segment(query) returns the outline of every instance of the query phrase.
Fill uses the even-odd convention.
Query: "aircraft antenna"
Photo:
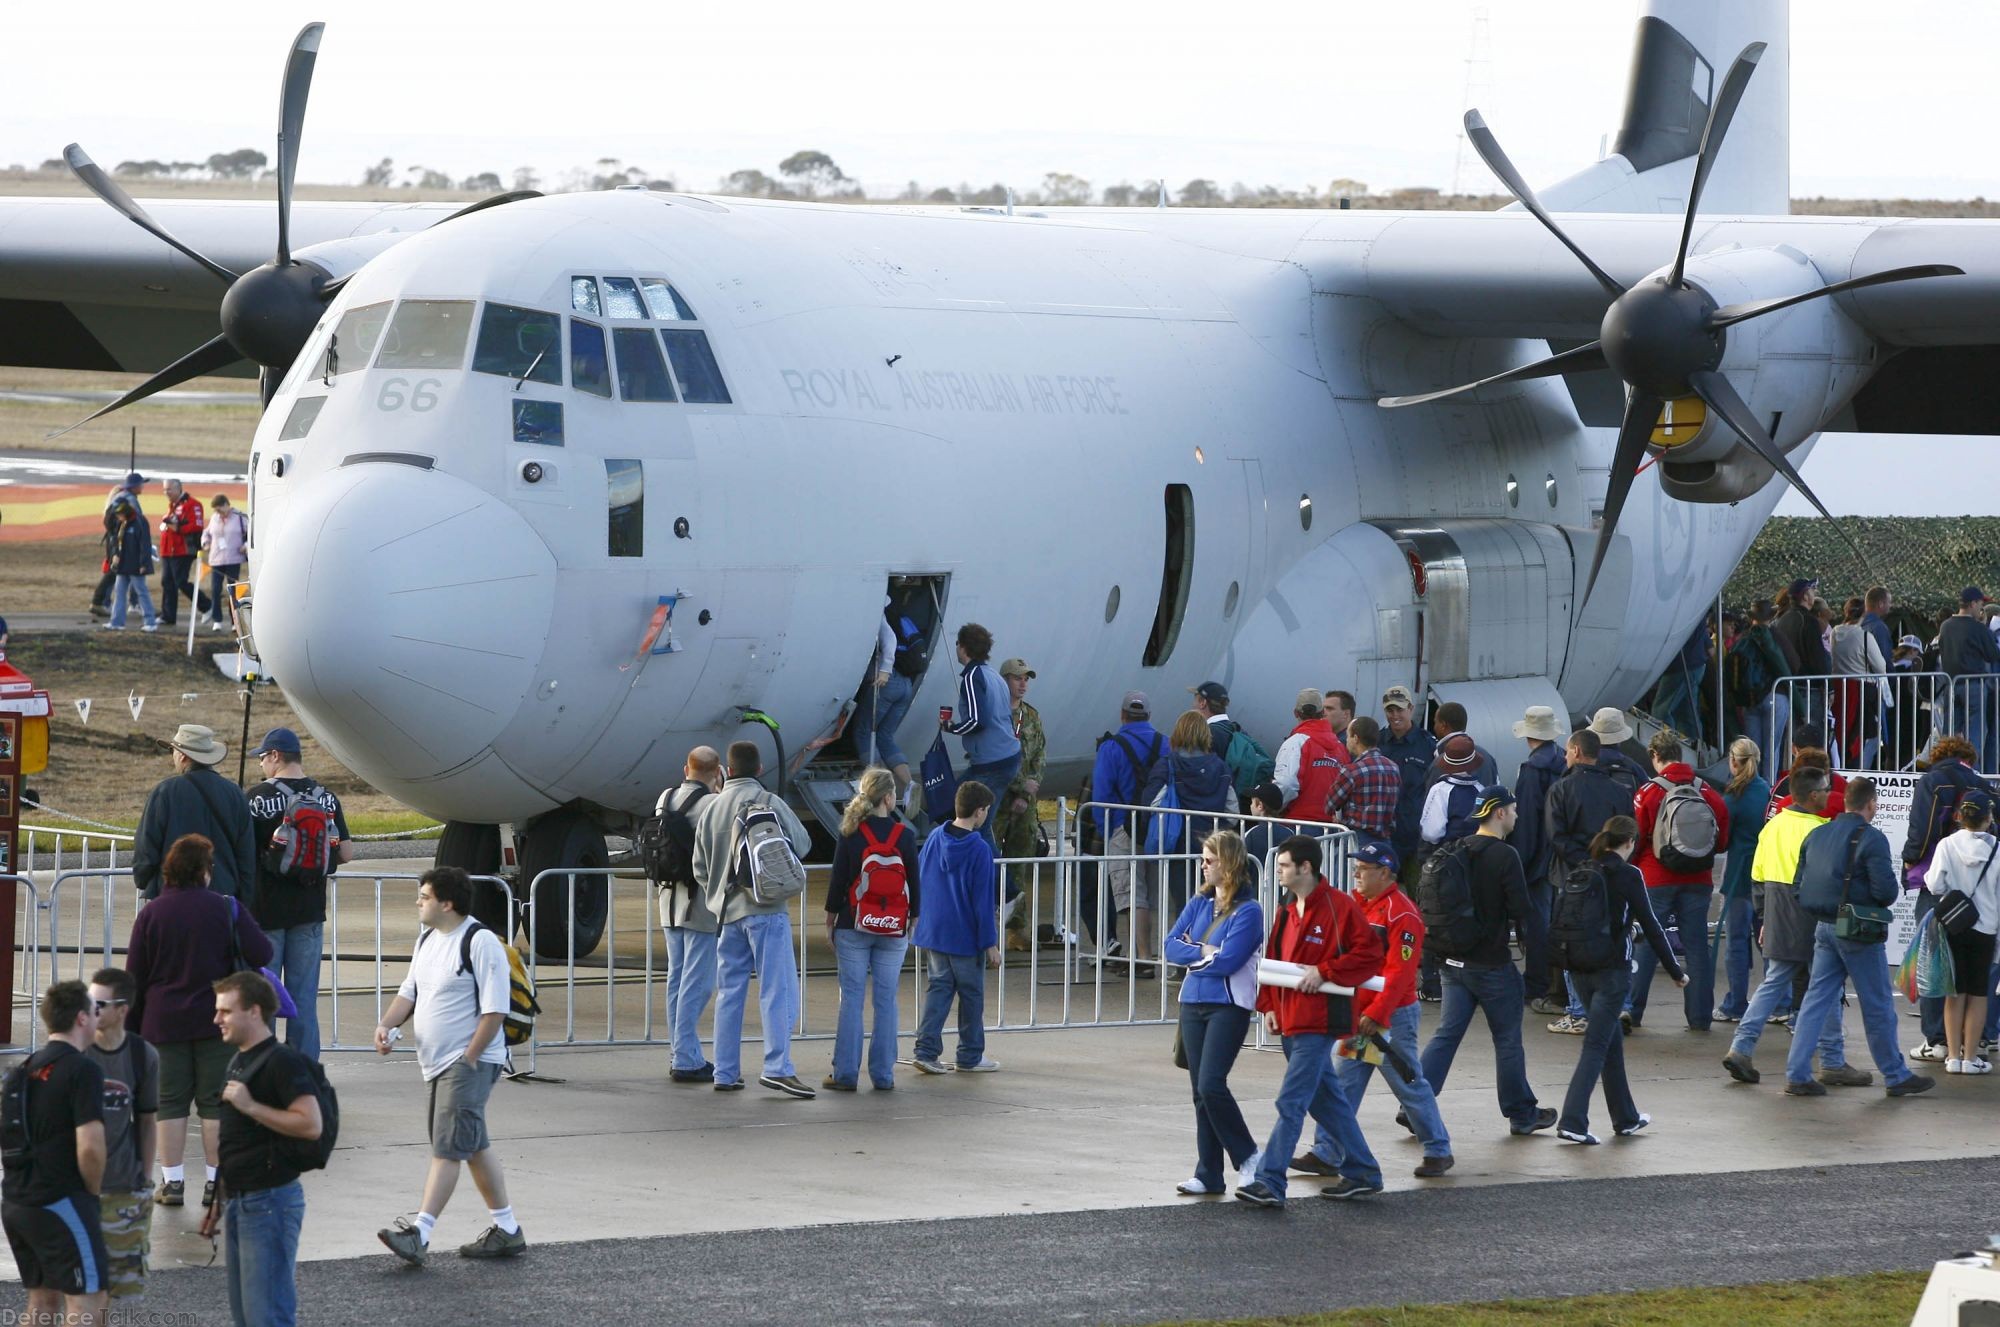
[[[1489,9],[1485,6],[1475,6],[1472,11],[1472,33],[1466,61],[1462,113],[1491,100],[1491,66]],[[1463,195],[1465,167],[1470,143],[1462,127],[1458,135],[1451,189],[1453,195]]]

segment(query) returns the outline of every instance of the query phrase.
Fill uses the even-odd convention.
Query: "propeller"
[[[1612,460],[1603,518],[1584,594],[1589,600],[1664,402],[1695,395],[1749,447],[1830,520],[1834,519],[1721,371],[1725,329],[1783,309],[1857,288],[1962,273],[1962,268],[1945,264],[1914,265],[1833,283],[1807,293],[1722,306],[1684,277],[1698,206],[1729,126],[1766,47],[1753,42],[1734,61],[1712,103],[1699,145],[1678,247],[1668,276],[1651,276],[1625,288],[1600,268],[1543,207],[1476,110],[1465,115],[1466,134],[1483,160],[1521,205],[1578,259],[1613,299],[1602,318],[1599,339],[1583,346],[1470,383],[1422,394],[1381,398],[1378,404],[1389,409],[1426,403],[1496,384],[1610,368],[1625,382],[1628,398]],[[1866,561],[1844,528],[1840,532]]]
[[[69,144],[63,155],[74,175],[91,193],[228,285],[219,309],[220,334],[158,372],[137,387],[70,426],[47,435],[51,440],[116,410],[197,377],[219,371],[246,360],[260,367],[261,397],[267,407],[285,373],[303,349],[325,309],[352,274],[335,277],[324,267],[293,255],[291,213],[303,124],[324,25],[316,21],[303,27],[290,47],[281,87],[276,170],[278,201],[275,256],[272,261],[239,275],[173,235],[105,173],[77,143]],[[535,191],[516,191],[482,198],[442,219],[448,221],[495,206],[539,196]]]

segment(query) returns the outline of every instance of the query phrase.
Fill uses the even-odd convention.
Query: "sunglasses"
[[[129,1001],[125,999],[115,999],[106,1001],[93,1001],[93,1012],[100,1015],[108,1008],[128,1005]]]

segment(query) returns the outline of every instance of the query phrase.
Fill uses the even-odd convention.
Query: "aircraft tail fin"
[[[1623,116],[1605,158],[1539,193],[1551,211],[1666,213],[1683,212],[1710,101],[1734,60],[1750,42],[1765,42],[1767,47],[1734,118],[1701,200],[1704,214],[1783,215],[1789,211],[1789,0],[1645,0],[1639,17]]]

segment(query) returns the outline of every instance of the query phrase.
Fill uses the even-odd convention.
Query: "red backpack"
[[[276,875],[303,886],[316,887],[323,884],[332,867],[334,844],[336,840],[333,817],[316,799],[317,786],[304,791],[288,790],[284,812],[271,838],[267,867]]]
[[[863,856],[852,891],[855,930],[864,934],[899,937],[907,934],[910,918],[910,898],[907,869],[897,845],[907,826],[898,821],[886,839],[877,839],[865,821],[858,827],[863,840]]]

